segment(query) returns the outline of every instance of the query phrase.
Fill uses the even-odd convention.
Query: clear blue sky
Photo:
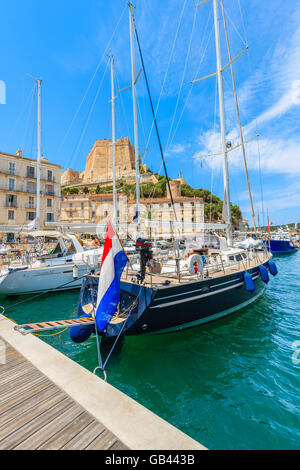
[[[108,43],[119,20],[119,24],[109,48],[116,61],[117,87],[122,88],[130,84],[130,60],[128,14],[125,0],[48,1],[28,0],[16,0],[1,3],[1,67],[0,80],[5,81],[7,88],[6,105],[0,105],[0,150],[13,154],[20,147],[26,156],[36,156],[35,109],[31,104],[33,82],[25,73],[43,78],[43,153],[53,163],[79,170],[84,168],[86,156],[96,139],[111,138],[111,128],[109,106],[109,74],[104,75],[107,62]],[[255,203],[262,219],[259,161],[260,156],[265,210],[269,210],[271,221],[281,224],[299,220],[300,194],[300,145],[299,126],[300,84],[300,9],[298,1],[224,0],[233,57],[249,43],[249,53],[244,53],[234,64],[243,125],[246,138],[254,137],[257,128],[261,138],[247,145],[248,164]],[[212,78],[197,83],[191,88],[190,82],[195,76],[200,77],[213,73],[216,67],[211,0],[198,8],[195,17],[195,0],[136,0],[135,15],[154,101],[157,105],[161,93],[158,119],[163,145],[167,150],[167,161],[170,177],[177,177],[180,170],[190,185],[211,189],[223,199],[223,188],[219,157],[194,160],[192,156],[218,152],[220,147],[218,104],[215,99],[216,81]],[[230,153],[231,200],[240,205],[246,218],[250,217],[241,150]],[[140,153],[145,150],[152,122],[143,76],[138,81]],[[117,101],[117,137],[129,135],[133,142],[131,91],[127,90],[120,94]],[[224,75],[224,81],[228,137],[237,145],[239,141],[229,67]],[[160,158],[154,131],[144,161],[154,171],[160,170]],[[98,70],[71,130],[67,132],[98,65]],[[223,28],[221,32],[223,64],[228,62]],[[103,76],[103,84],[93,108],[93,103]],[[137,73],[141,67],[137,54]],[[243,13],[244,29],[239,4]]]

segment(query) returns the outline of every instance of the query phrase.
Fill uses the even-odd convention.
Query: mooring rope
[[[99,369],[104,375],[104,380],[107,381],[107,374],[105,369],[112,354],[120,337],[121,336],[130,317],[131,312],[129,313],[120,330],[112,347],[109,352],[107,357],[103,363],[100,346],[99,336],[98,329],[96,323],[96,316],[94,304],[92,303],[93,307],[95,322],[95,330],[97,346],[98,366],[94,370],[94,376]],[[112,318],[119,318],[130,310],[134,308],[138,305],[138,300],[142,292],[142,287],[144,287],[144,283],[140,288],[140,291],[136,299],[126,310],[122,312],[118,315]]]
[[[4,315],[6,311],[14,308],[25,303],[30,302],[30,301],[57,290],[67,286],[71,284],[76,281],[83,279],[86,275],[86,274],[73,280],[56,287],[48,290],[41,293],[35,294],[35,295],[13,305],[8,307],[0,306],[3,310],[2,314]]]

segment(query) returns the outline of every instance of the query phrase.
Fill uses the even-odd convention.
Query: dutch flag
[[[112,222],[108,222],[106,237],[102,259],[101,269],[99,282],[96,317],[96,324],[98,329],[103,332],[106,330],[107,326],[115,314],[117,309],[120,297],[120,279],[124,269],[128,261],[127,257],[111,223]]]

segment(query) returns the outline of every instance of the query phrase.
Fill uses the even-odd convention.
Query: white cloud
[[[293,214],[288,216],[290,221],[296,221],[300,220],[300,181],[288,181],[288,179],[284,185],[276,185],[269,189],[264,188],[264,202],[265,216],[268,208],[270,219],[280,223],[287,222],[288,220],[285,214]],[[241,209],[244,215],[250,218],[250,213],[249,204],[245,204],[245,206],[241,206]],[[262,216],[260,202],[257,207],[259,207],[261,218]],[[244,198],[239,200],[247,201],[246,193]],[[260,201],[260,197],[258,197],[256,201]],[[282,222],[278,221],[282,219]]]
[[[259,115],[258,118],[246,126],[245,131],[246,135],[254,131],[253,130],[274,119],[282,116],[286,113],[292,108],[300,104],[300,80],[293,80],[290,84],[289,90],[273,105]],[[299,65],[299,71],[300,69],[300,63]]]
[[[175,144],[171,146],[166,154],[166,156],[170,156],[174,155],[176,156],[186,154],[186,153],[190,146],[187,143],[186,145],[179,143],[180,144]]]
[[[271,138],[260,138],[258,143],[257,138],[246,144],[247,165],[250,170],[259,170],[259,152],[261,159],[261,168],[264,173],[273,173],[291,175],[300,175],[300,139],[296,139]],[[215,133],[208,131],[199,137],[199,149],[195,155],[208,155],[221,152],[221,137],[220,133]],[[230,171],[243,171],[244,168],[242,159],[241,148],[232,151],[228,154]],[[207,157],[207,161],[210,166],[216,168],[221,164],[222,158],[220,155],[215,157]],[[233,146],[239,143],[239,136],[236,129],[229,133],[228,140],[232,140]]]

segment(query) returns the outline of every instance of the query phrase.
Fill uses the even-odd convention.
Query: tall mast
[[[36,189],[37,193],[36,218],[36,229],[39,230],[40,228],[40,194],[41,190],[40,185],[40,179],[41,173],[40,169],[41,155],[41,102],[41,87],[42,79],[36,79],[37,85],[37,185]]]
[[[113,165],[113,220],[118,230],[118,219],[117,200],[116,177],[116,144],[115,121],[115,101],[114,78],[114,58],[112,55],[110,59],[111,63],[111,92],[112,114],[112,143]]]
[[[254,227],[254,231],[256,232],[256,228],[255,215],[252,196],[249,178],[247,163],[245,145],[242,127],[239,108],[235,79],[233,69],[231,52],[228,34],[226,18],[225,13],[223,0],[221,0],[222,13],[223,17],[225,31],[227,47],[230,66],[233,86],[237,116],[238,120],[239,130],[242,150],[243,158],[245,169],[249,198],[253,223]]]
[[[226,136],[225,113],[224,98],[223,81],[223,77],[221,56],[220,37],[219,22],[218,5],[217,0],[213,0],[215,31],[216,48],[217,66],[218,85],[221,128],[222,149],[223,157],[223,166],[224,188],[224,200],[226,213],[227,233],[227,239],[229,246],[232,246],[232,220],[231,216],[230,193],[229,183],[228,162],[227,147]]]
[[[130,32],[131,54],[132,78],[132,87],[133,107],[134,129],[134,139],[135,155],[136,177],[136,195],[137,217],[137,237],[141,236],[140,235],[140,166],[139,152],[138,131],[138,122],[137,105],[136,82],[135,60],[134,37],[134,26],[133,9],[132,4],[128,1],[129,10]]]

